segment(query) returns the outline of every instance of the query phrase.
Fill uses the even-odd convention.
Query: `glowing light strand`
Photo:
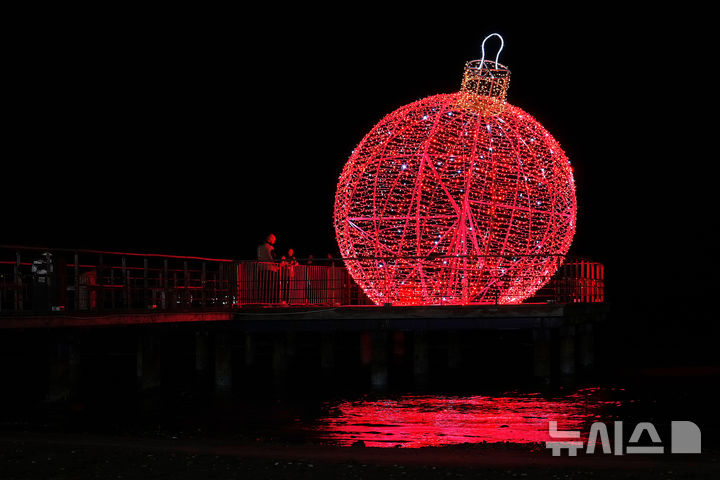
[[[494,64],[499,64],[499,56],[504,47],[504,40],[502,36],[496,33],[494,33],[487,36],[483,41],[481,45],[481,49],[482,55],[480,63],[481,66],[484,66],[485,54],[485,44],[490,37],[496,36],[499,38],[501,43],[496,55]],[[491,73],[492,76],[492,72]]]

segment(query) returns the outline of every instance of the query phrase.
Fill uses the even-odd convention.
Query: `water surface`
[[[498,395],[449,396],[445,395],[398,395],[376,398],[367,397],[358,399],[327,403],[325,413],[309,427],[318,439],[325,443],[346,446],[361,441],[367,446],[384,447],[402,446],[411,448],[466,443],[495,443],[499,442],[528,443],[549,441],[548,426],[550,421],[556,421],[559,430],[580,430],[584,437],[592,421],[607,421],[612,418],[617,407],[623,406],[617,394],[620,389],[592,387],[567,394],[548,396],[538,393],[511,392]]]

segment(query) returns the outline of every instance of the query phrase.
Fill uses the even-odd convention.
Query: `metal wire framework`
[[[337,241],[349,272],[374,303],[405,304],[521,303],[547,282],[560,265],[572,242],[576,219],[576,200],[572,168],[559,143],[530,114],[505,102],[510,70],[494,61],[475,61],[467,63],[461,92],[431,96],[402,107],[384,117],[361,141],[342,170],[336,193],[334,219]]]

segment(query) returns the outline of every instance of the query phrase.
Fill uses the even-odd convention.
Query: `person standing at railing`
[[[328,253],[327,256],[327,262],[328,266],[332,267],[336,266],[335,260],[332,254],[333,253]]]
[[[314,255],[308,254],[304,270],[304,294],[302,299],[302,303],[306,305],[313,303],[313,280],[315,268],[313,266]]]
[[[260,303],[274,303],[279,301],[279,266],[277,263],[277,256],[274,245],[276,240],[275,235],[271,233],[266,237],[265,242],[257,247],[257,257],[258,261],[257,276],[257,298]]]
[[[266,238],[264,243],[257,247],[257,258],[259,262],[270,263],[275,263],[277,258],[275,251],[274,246],[276,239],[275,234],[269,234]]]
[[[335,259],[334,259],[332,254],[328,252],[327,257],[326,282],[325,287],[325,293],[324,297],[325,303],[331,305],[335,305],[337,302],[336,293],[337,295],[336,286],[337,276]]]
[[[294,295],[291,295],[296,289],[294,282],[295,272],[295,268],[298,264],[296,257],[294,256],[294,252],[292,248],[289,248],[286,256],[283,256],[281,260],[282,274],[282,300],[286,303],[294,303]]]
[[[295,266],[299,264],[298,263],[296,257],[294,256],[294,252],[292,248],[291,247],[288,251],[287,256],[283,257],[283,260],[285,260],[287,265],[291,266]]]

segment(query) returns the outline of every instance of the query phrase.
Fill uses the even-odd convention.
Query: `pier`
[[[537,302],[511,305],[496,304],[415,306],[369,305],[342,267],[330,265],[297,266],[292,279],[276,277],[278,290],[257,283],[258,262],[84,251],[54,251],[52,266],[36,262],[47,252],[15,249],[4,257],[3,310],[0,314],[0,347],[4,390],[46,401],[62,401],[94,394],[92,390],[142,392],[169,386],[179,389],[201,387],[220,393],[254,391],[260,388],[280,392],[295,388],[335,385],[380,391],[423,388],[460,378],[465,382],[485,382],[500,378],[529,378],[543,385],[565,381],[592,372],[599,362],[596,353],[597,336],[608,311],[603,301],[602,278],[584,278],[581,274],[600,275],[597,264],[566,263],[578,276],[553,281]],[[46,266],[45,281],[39,286],[36,272]],[[50,291],[53,285],[62,287],[62,292]]]

